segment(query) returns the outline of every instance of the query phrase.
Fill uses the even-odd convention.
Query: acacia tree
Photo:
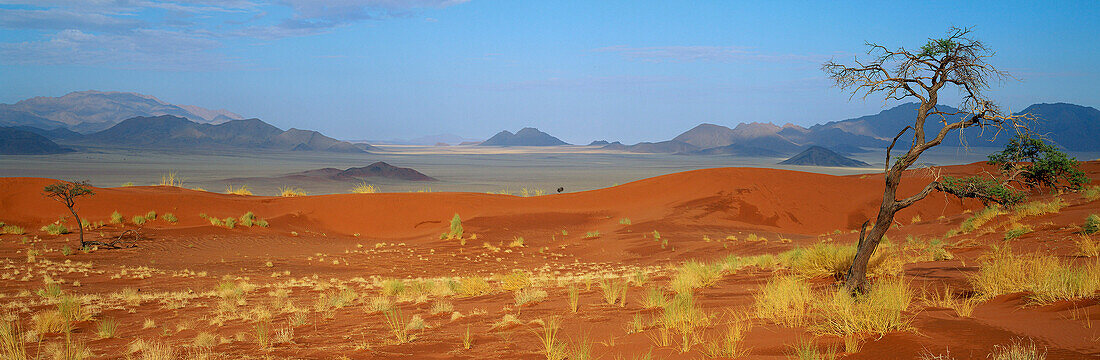
[[[84,231],[82,222],[75,209],[75,199],[82,196],[95,195],[87,181],[71,182],[64,182],[64,181],[45,186],[43,190],[44,195],[57,201],[65,205],[74,217],[80,230],[79,235],[82,248],[88,245],[84,239]]]
[[[853,97],[861,93],[864,99],[873,95],[881,95],[886,100],[916,100],[920,103],[912,124],[905,127],[893,139],[886,152],[885,186],[879,212],[871,230],[865,234],[866,222],[844,285],[849,291],[858,292],[865,288],[867,264],[882,238],[893,222],[895,214],[937,190],[963,197],[976,197],[983,191],[966,192],[956,184],[945,183],[936,178],[917,193],[901,199],[896,198],[903,173],[927,150],[941,144],[951,131],[974,127],[991,130],[995,133],[1005,129],[1024,130],[1024,116],[1006,114],[983,93],[992,83],[1004,79],[1008,74],[995,68],[985,61],[995,54],[981,42],[970,37],[970,29],[952,28],[944,38],[930,39],[916,53],[903,48],[892,49],[873,43],[867,43],[869,59],[856,59],[854,65],[843,65],[830,60],[821,67],[839,88],[851,91]],[[949,89],[957,89],[963,100],[957,111],[938,107],[940,92]],[[912,137],[908,150],[891,164],[891,152],[899,139],[911,129]],[[929,135],[926,122],[931,119],[943,126]],[[988,197],[982,201],[1002,202],[998,197]]]

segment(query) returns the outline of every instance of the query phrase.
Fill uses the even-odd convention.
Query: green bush
[[[57,235],[66,234],[71,231],[64,225],[59,223],[52,223],[42,227],[40,230],[45,232],[50,235]]]
[[[1083,233],[1088,234],[1093,234],[1100,231],[1100,215],[1094,214],[1090,214],[1086,219],[1084,224],[1082,228]]]

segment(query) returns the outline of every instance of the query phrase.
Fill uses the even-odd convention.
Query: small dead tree
[[[59,182],[43,187],[44,195],[64,204],[75,218],[76,223],[80,230],[80,235],[81,249],[89,244],[84,239],[84,231],[82,222],[75,209],[75,199],[82,196],[95,195],[87,181],[73,181],[71,182]]]
[[[991,82],[1003,80],[1008,74],[998,70],[985,61],[995,54],[981,42],[971,38],[969,29],[952,28],[944,38],[930,39],[916,53],[903,48],[891,49],[875,43],[868,43],[870,60],[855,60],[855,65],[845,65],[830,61],[823,64],[822,68],[839,88],[851,91],[853,97],[860,93],[864,99],[872,95],[883,95],[885,101],[914,99],[920,102],[912,124],[905,127],[894,137],[886,152],[885,187],[879,212],[872,228],[858,243],[857,251],[844,283],[846,288],[854,292],[862,292],[866,286],[867,264],[891,224],[896,213],[922,199],[936,190],[962,197],[971,197],[975,195],[958,191],[958,187],[946,186],[936,178],[917,193],[902,199],[896,197],[903,173],[927,150],[941,144],[951,131],[975,127],[995,133],[1007,129],[1019,131],[1025,130],[1023,116],[1006,114],[983,94]],[[949,88],[957,89],[962,97],[962,103],[958,111],[938,108],[940,92]],[[912,130],[912,139],[909,149],[891,164],[891,152],[898,141],[908,130]],[[928,136],[926,122],[930,118],[942,124],[942,128]],[[995,196],[984,200],[999,201]]]

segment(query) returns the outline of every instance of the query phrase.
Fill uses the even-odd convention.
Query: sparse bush
[[[953,259],[954,255],[946,249],[946,244],[940,239],[932,239],[927,244],[923,251],[925,256],[926,256],[933,261],[940,261]]]
[[[810,310],[811,292],[809,284],[803,280],[792,276],[775,277],[768,281],[764,286],[754,297],[754,308],[756,315],[760,318],[770,320],[778,324],[794,327],[804,324]]]
[[[169,222],[170,223],[174,223],[178,222],[178,218],[172,213],[167,213],[162,216],[162,219]]]
[[[123,216],[117,211],[114,211],[110,216],[110,223],[113,224],[122,224],[123,220]]]
[[[305,196],[308,194],[301,188],[285,186],[278,189],[279,193],[279,196],[284,197],[290,197]]]
[[[157,213],[154,211],[149,211],[144,215],[145,219],[149,221],[154,220],[157,218]]]
[[[1082,232],[1087,235],[1090,235],[1100,231],[1100,215],[1096,214],[1090,214],[1086,219],[1082,227]]]
[[[144,216],[139,215],[135,215],[131,220],[133,224],[140,226],[144,225],[147,220]]]
[[[517,306],[522,306],[527,304],[540,302],[546,299],[548,295],[546,291],[536,288],[525,288],[514,292],[513,295]]]
[[[490,294],[493,292],[493,288],[485,279],[477,277],[465,277],[460,279],[458,288],[456,292],[457,293],[464,297],[473,297]]]
[[[96,323],[96,333],[98,337],[102,339],[111,338],[115,336],[117,329],[117,323],[114,319],[110,318],[104,318]]]
[[[70,232],[68,228],[64,225],[58,222],[48,224],[39,229],[44,232],[50,235],[57,235],[66,234]]]
[[[397,344],[403,344],[412,340],[411,334],[409,334],[408,323],[402,315],[400,309],[396,307],[391,307],[383,312],[385,325],[389,328],[391,332],[394,336]]]
[[[631,219],[627,218],[622,218],[619,220],[619,224],[622,225],[630,225],[632,224]]]
[[[1026,344],[1019,340],[1014,340],[1010,345],[995,345],[988,357],[993,360],[1044,360],[1046,357],[1046,351],[1040,353],[1033,341],[1030,341]]]
[[[228,217],[224,219],[223,218],[222,223],[226,228],[230,229],[234,228],[237,222],[237,219],[232,217]]]
[[[699,341],[698,337],[695,329],[707,326],[710,321],[710,317],[699,307],[695,304],[694,296],[690,293],[681,293],[676,295],[664,306],[656,322],[663,328],[667,330],[671,330],[681,335],[680,352],[685,353]]]
[[[1089,201],[1094,201],[1100,198],[1100,186],[1092,186],[1086,188],[1083,192],[1084,197]]]
[[[1023,204],[1017,205],[1014,209],[1015,214],[1019,217],[1024,217],[1041,215],[1049,213],[1058,213],[1063,208],[1068,205],[1060,198],[1057,198],[1049,202],[1034,201]]]
[[[531,285],[530,273],[519,270],[514,270],[510,273],[505,275],[500,276],[501,288],[507,291],[517,291],[525,288]]]
[[[542,353],[547,360],[564,360],[567,356],[566,345],[558,340],[558,332],[560,328],[560,321],[556,318],[551,318],[541,321],[542,325],[540,331],[534,331],[538,337],[540,346],[542,347]]]
[[[183,187],[183,178],[179,177],[177,172],[171,171],[163,175],[159,185],[166,186]]]
[[[579,290],[574,284],[570,284],[567,289],[568,296],[569,300],[570,308],[573,313],[575,313],[578,311],[579,303]]]
[[[0,234],[4,234],[21,235],[26,233],[25,229],[21,227],[15,225],[7,224],[2,225],[4,226],[0,226]]]
[[[70,327],[70,323],[66,318],[62,316],[60,312],[56,310],[46,310],[33,314],[31,320],[34,325],[35,333],[39,335],[55,333],[60,333],[69,331]]]
[[[725,331],[721,333],[719,337],[707,342],[703,350],[705,355],[712,358],[739,358],[748,354],[748,349],[742,343],[746,334],[751,327],[751,323],[741,318],[735,318],[727,322]]]
[[[508,244],[508,247],[525,247],[525,241],[523,237],[514,237],[512,241]]]
[[[369,184],[365,182],[360,182],[352,187],[350,191],[357,194],[371,194],[376,193],[378,189],[373,185]]]
[[[641,305],[645,308],[649,309],[658,308],[662,307],[666,305],[668,301],[667,297],[664,291],[659,288],[655,287],[649,287],[646,292],[645,296],[641,299]]]
[[[601,236],[599,231],[597,230],[595,231],[588,231],[585,236],[585,239],[592,239],[597,238]]]
[[[1078,239],[1074,241],[1077,248],[1077,255],[1087,257],[1096,257],[1100,256],[1100,241],[1095,241],[1088,235],[1080,234]]]
[[[1014,224],[1005,232],[1004,239],[1007,240],[1011,240],[1019,237],[1025,234],[1032,232],[1033,230],[1030,226],[1019,224]]]
[[[696,288],[710,287],[717,283],[722,277],[722,273],[718,266],[713,265],[709,265],[694,261],[688,261],[676,269],[676,273],[670,282],[670,287],[678,293],[689,292]]]
[[[464,233],[464,231],[459,214],[455,213],[450,222],[450,228],[448,232],[441,235],[441,239],[453,240],[456,239],[461,239]]]
[[[996,249],[981,259],[978,272],[969,279],[971,283],[980,296],[988,298],[1003,294],[1025,291],[1030,293],[1027,298],[1033,303],[1045,304],[1061,300],[1071,300],[1092,297],[1096,291],[1100,290],[1100,264],[1092,263],[1081,266],[1066,264],[1056,257],[1045,255],[1021,255],[1013,254],[1008,246]]]
[[[626,280],[613,278],[604,278],[599,281],[599,286],[602,292],[605,302],[609,305],[613,305],[618,302],[621,306],[625,306],[626,296],[628,288],[628,283]]]
[[[230,184],[226,189],[225,193],[234,195],[249,196],[254,194],[250,190],[247,185],[242,185],[236,188]]]
[[[32,359],[28,352],[23,336],[23,330],[21,325],[17,319],[14,320],[4,319],[0,321],[0,358],[15,360],[25,360]]]
[[[813,306],[816,316],[812,327],[816,332],[844,337],[857,334],[884,334],[888,332],[905,330],[909,328],[909,320],[903,314],[912,301],[912,294],[907,284],[901,279],[893,278],[878,281],[864,294],[853,296],[845,289],[838,289],[825,301],[814,302]]]

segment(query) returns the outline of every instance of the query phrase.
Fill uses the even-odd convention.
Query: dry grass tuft
[[[304,196],[309,195],[301,188],[285,186],[278,189],[278,195],[282,197],[293,197]]]
[[[1082,266],[1068,264],[1055,257],[1047,255],[1018,255],[1013,253],[1009,247],[996,247],[991,253],[984,256],[980,261],[978,273],[969,278],[970,282],[982,298],[989,298],[1003,294],[1025,291],[1031,293],[1027,296],[1031,302],[1037,304],[1045,304],[1061,300],[1070,300],[1093,297],[1096,291],[1100,290],[1100,263],[1092,262]]]
[[[377,193],[378,189],[374,185],[364,182],[360,182],[352,187],[350,190],[352,193],[359,194],[370,194]]]
[[[811,292],[809,284],[800,278],[789,276],[771,278],[754,297],[754,309],[757,317],[772,321],[778,324],[794,327],[804,325],[810,312]]]
[[[234,188],[234,185],[228,185],[225,192],[227,194],[246,196],[250,196],[254,194],[250,190],[247,185],[242,185],[238,187]]]

